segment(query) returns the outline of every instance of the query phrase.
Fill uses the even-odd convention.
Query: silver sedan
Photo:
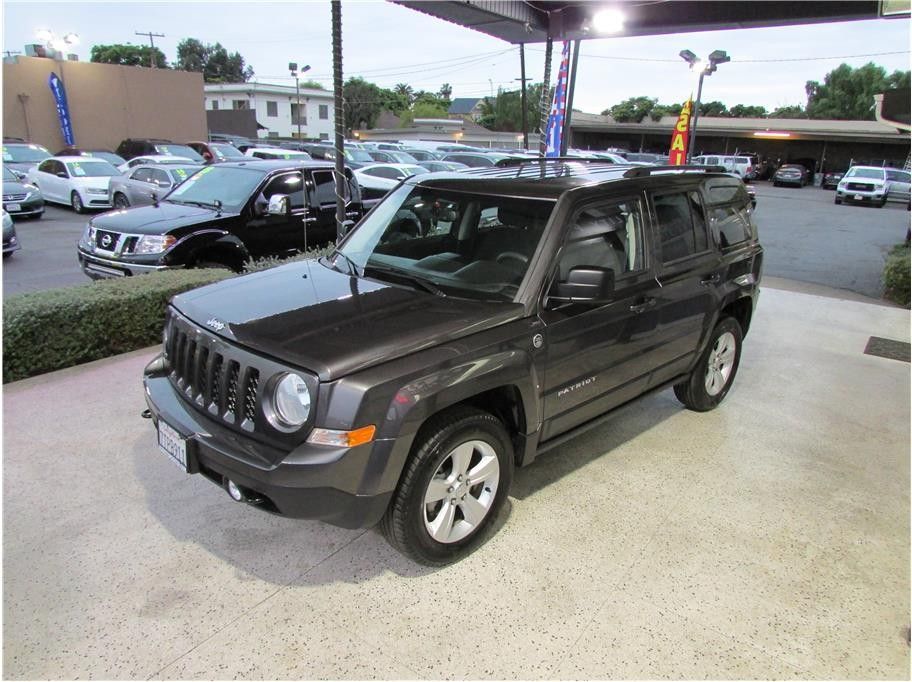
[[[154,203],[154,194],[159,199],[203,167],[199,165],[142,165],[129,170],[125,175],[111,178],[109,188],[110,200],[115,209],[124,209],[134,206],[150,205]]]

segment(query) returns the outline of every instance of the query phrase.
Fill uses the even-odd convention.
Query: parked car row
[[[866,203],[878,205],[884,207],[889,199],[909,204],[912,193],[910,189],[910,172],[899,169],[868,166],[852,166],[838,182],[834,199],[834,204],[851,203]]]

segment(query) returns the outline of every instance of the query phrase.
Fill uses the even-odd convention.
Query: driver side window
[[[289,197],[290,205],[292,210],[301,209],[305,207],[302,177],[301,173],[296,172],[278,175],[270,180],[266,185],[262,192],[264,203],[268,204],[269,199],[276,194],[283,194]]]
[[[639,198],[595,204],[580,211],[575,218],[560,256],[558,279],[565,282],[571,268],[586,266],[612,269],[616,281],[626,274],[642,270],[645,266],[644,260],[642,207]]]

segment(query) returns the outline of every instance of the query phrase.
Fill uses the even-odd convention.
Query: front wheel
[[[835,196],[834,199],[834,204],[839,205],[843,202],[842,201],[838,196]]]
[[[81,214],[85,212],[85,208],[81,198],[77,191],[73,191],[70,198],[71,200],[71,207],[76,213]]]
[[[113,200],[113,206],[115,209],[122,210],[129,208],[130,206],[129,200],[127,198],[124,194],[118,192],[114,195]]]
[[[735,378],[739,364],[742,344],[742,330],[737,321],[730,317],[725,317],[716,325],[709,342],[695,368],[686,380],[674,386],[675,395],[688,409],[699,411],[709,411],[718,406],[726,396]]]
[[[505,501],[512,481],[513,449],[508,433],[499,419],[482,410],[460,407],[442,413],[428,422],[418,435],[410,458],[380,528],[391,545],[417,562],[428,566],[441,566],[461,559],[483,542],[494,518]]]

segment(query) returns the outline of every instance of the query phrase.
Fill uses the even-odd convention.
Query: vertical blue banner
[[[48,84],[54,97],[63,137],[66,145],[71,147],[75,144],[73,131],[69,113],[65,89],[62,80],[58,77],[56,73],[52,72],[49,77]]]
[[[563,125],[565,117],[570,55],[570,41],[563,41],[561,61],[550,114],[548,119],[546,135],[546,157],[556,157],[560,155],[561,144],[563,132]]]

